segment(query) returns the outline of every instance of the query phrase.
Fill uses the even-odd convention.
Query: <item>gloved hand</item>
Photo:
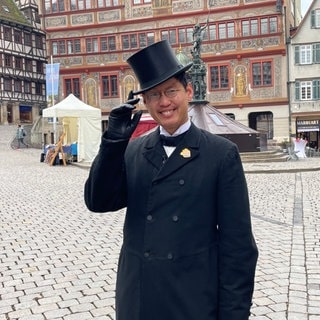
[[[106,138],[113,140],[129,140],[132,134],[137,126],[142,114],[141,110],[135,113],[132,118],[132,112],[135,108],[135,104],[139,102],[139,98],[134,99],[132,91],[129,94],[127,102],[123,104],[112,109],[111,113],[110,113],[107,131]]]

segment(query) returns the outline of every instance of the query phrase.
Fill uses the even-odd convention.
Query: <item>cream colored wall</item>
[[[279,142],[287,138],[288,139],[289,126],[288,105],[279,105],[277,106],[251,107],[249,108],[236,108],[220,109],[218,110],[224,113],[233,113],[235,116],[235,120],[245,125],[245,126],[249,126],[249,114],[256,112],[272,112],[273,116],[273,121],[274,137],[273,139]]]

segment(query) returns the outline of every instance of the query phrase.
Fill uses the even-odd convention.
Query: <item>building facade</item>
[[[41,109],[45,106],[45,79],[46,47],[45,34],[41,27],[37,4],[31,0],[17,0],[16,2],[12,0],[2,0],[0,7],[0,124],[22,123],[29,124],[33,124],[39,117]]]
[[[269,139],[280,140],[288,136],[290,123],[289,119],[287,57],[287,40],[290,28],[295,27],[301,16],[298,0],[231,0],[89,0],[42,0],[40,10],[44,30],[47,34],[48,56],[52,56],[52,61],[60,64],[60,100],[72,93],[88,104],[100,108],[106,120],[111,109],[125,101],[130,90],[139,90],[139,85],[132,71],[126,62],[127,58],[140,49],[163,39],[168,39],[174,49],[192,59],[193,34],[196,23],[203,27],[201,57],[207,68],[207,89],[206,100],[213,106],[247,126],[266,133]]]
[[[320,0],[314,0],[311,4],[307,13],[296,31],[292,37],[288,52],[289,56],[289,80],[290,88],[289,92],[290,112],[291,123],[290,132],[293,137],[302,138],[306,139],[310,147],[319,149],[320,145],[320,137],[319,133],[320,127]]]

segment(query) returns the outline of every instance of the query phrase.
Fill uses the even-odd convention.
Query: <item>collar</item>
[[[189,118],[188,121],[182,125],[171,135],[161,126],[160,127],[160,134],[166,136],[177,136],[188,131],[191,125],[191,122]]]

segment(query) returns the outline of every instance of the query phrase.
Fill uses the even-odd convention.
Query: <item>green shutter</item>
[[[319,100],[320,98],[320,80],[313,80],[313,99],[315,100]]]
[[[315,22],[315,10],[312,10],[311,13],[311,28],[315,28],[316,27]]]
[[[300,48],[299,46],[295,46],[295,64],[300,64]]]
[[[320,43],[316,43],[314,44],[313,45],[313,63],[320,63]]]
[[[301,82],[297,81],[295,83],[295,100],[298,101],[300,100],[300,83]]]

